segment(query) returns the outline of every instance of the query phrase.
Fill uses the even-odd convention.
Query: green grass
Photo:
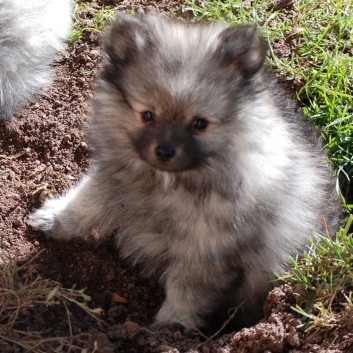
[[[259,25],[260,32],[268,41],[270,48],[269,64],[275,68],[279,74],[296,83],[298,88],[297,95],[303,106],[303,112],[319,127],[327,146],[330,158],[336,170],[341,191],[349,209],[353,209],[353,189],[350,184],[353,173],[353,54],[353,3],[349,0],[326,0],[323,4],[322,0],[300,0],[294,1],[293,11],[286,12],[282,10],[276,11],[270,8],[271,1],[263,0],[248,2],[237,0],[211,1],[203,1],[185,0],[185,9],[193,12],[197,20],[222,21],[232,24],[251,23]],[[277,46],[283,46],[289,52],[282,55]]]
[[[348,220],[344,229],[340,231],[335,239],[318,235],[312,238],[312,247],[310,252],[306,253],[301,260],[292,259],[293,268],[290,274],[278,278],[295,288],[297,293],[296,302],[296,306],[292,308],[302,316],[302,325],[306,331],[316,330],[320,329],[326,331],[333,330],[340,326],[349,324],[353,326],[353,239],[352,234],[349,234],[349,229],[352,225],[353,221],[353,215]]]
[[[110,22],[115,18],[115,14],[116,8],[107,6],[100,9],[94,12],[90,6],[83,2],[79,2],[75,7],[74,16],[74,21],[73,30],[70,37],[69,42],[74,42],[78,40],[83,39],[85,35],[89,34],[92,32],[98,33],[106,29]]]

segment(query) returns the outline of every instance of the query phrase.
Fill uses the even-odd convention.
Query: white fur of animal
[[[63,48],[63,41],[68,35],[70,30],[72,6],[71,0],[0,0],[0,119],[9,118],[18,109],[37,93],[39,89],[50,83],[51,64],[56,53]]]

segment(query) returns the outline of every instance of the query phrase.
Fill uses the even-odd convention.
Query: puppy
[[[261,318],[263,301],[273,284],[273,272],[283,273],[290,265],[289,257],[301,254],[309,245],[309,236],[316,232],[325,233],[325,224],[330,231],[337,230],[341,207],[336,194],[331,170],[317,133],[307,120],[291,106],[264,72],[265,47],[253,26],[226,27],[219,24],[205,25],[190,25],[148,16],[130,17],[118,14],[106,39],[105,48],[107,59],[100,76],[94,101],[94,111],[89,122],[89,139],[94,155],[90,169],[79,185],[71,189],[66,196],[48,201],[30,217],[30,225],[58,239],[70,239],[87,235],[96,227],[107,233],[120,225],[115,241],[123,257],[143,267],[150,275],[158,275],[165,290],[166,298],[155,319],[155,327],[180,324],[187,328],[203,328],[214,322],[219,315],[225,319],[230,308],[238,308],[234,321],[237,328],[252,324]]]
[[[50,65],[57,51],[63,49],[62,40],[68,36],[71,24],[71,0],[0,0],[0,119],[8,118],[25,103],[42,87],[50,82]]]

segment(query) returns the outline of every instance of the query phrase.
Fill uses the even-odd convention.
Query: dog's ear
[[[234,71],[241,74],[246,77],[251,77],[259,71],[263,65],[265,58],[267,47],[264,41],[261,39],[255,26],[247,25],[239,25],[241,26],[230,27],[225,29],[220,33],[219,38],[220,41],[217,49],[215,53],[221,65],[229,71]]]
[[[116,18],[105,38],[104,49],[111,63],[117,66],[123,66],[131,60],[138,52],[143,50],[146,46],[151,44],[148,22],[146,20],[145,16],[130,16],[117,13]]]

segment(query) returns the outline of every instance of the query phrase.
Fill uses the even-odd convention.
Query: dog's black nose
[[[175,148],[171,146],[165,145],[161,145],[156,147],[155,152],[157,159],[163,162],[169,161],[170,160],[175,156],[176,152]]]

